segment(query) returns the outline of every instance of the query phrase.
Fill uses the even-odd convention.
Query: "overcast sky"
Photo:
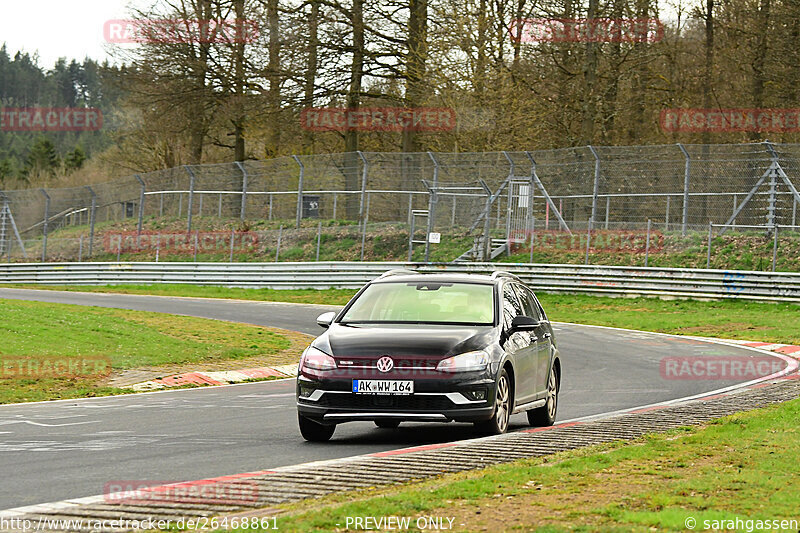
[[[51,69],[59,57],[81,60],[87,56],[101,62],[105,59],[110,59],[104,48],[103,25],[108,20],[127,18],[127,5],[142,7],[150,5],[153,1],[143,0],[0,0],[0,44],[5,42],[10,56],[20,49],[30,53],[39,52],[39,66]]]

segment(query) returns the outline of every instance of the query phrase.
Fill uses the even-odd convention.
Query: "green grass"
[[[663,300],[652,298],[614,298],[580,295],[545,294],[537,293],[550,319],[555,321],[608,326],[675,334],[705,336],[791,344],[800,344],[800,306],[789,303],[774,304],[739,300],[725,300],[708,302],[688,300]]]
[[[715,236],[713,240],[709,268],[718,269],[767,271],[772,269],[773,238],[763,232],[742,232]],[[648,260],[649,267],[706,268],[708,259],[707,248],[707,234],[703,232],[689,232],[685,237],[679,232],[654,233]],[[529,244],[516,248],[511,256],[502,255],[496,259],[500,262],[563,264],[585,264],[585,234],[577,233],[571,237],[561,234],[541,236],[534,246],[532,260]],[[600,232],[592,237],[588,264],[600,265],[645,266],[645,235],[642,231],[620,233],[633,237],[619,239],[620,232]],[[779,234],[779,241],[776,270],[796,272],[800,270],[800,233],[785,231]]]
[[[174,284],[140,285],[94,286],[52,286],[29,284],[0,285],[5,287],[80,292],[101,292],[125,294],[140,294],[183,297],[218,298],[296,303],[345,305],[357,291],[348,289],[329,289],[325,290],[309,289],[287,289],[283,290],[269,289],[252,289]]]
[[[800,345],[800,306],[788,303],[775,304],[737,300],[725,300],[708,302],[688,300],[662,300],[651,298],[614,298],[593,296],[537,293],[551,320],[556,321],[608,326],[676,334],[719,337]],[[49,286],[28,285],[15,287],[60,290],[203,297],[319,304],[344,305],[356,291],[340,289],[320,290],[311,289],[293,290],[245,289],[183,285],[117,286]]]
[[[282,352],[292,345],[286,336],[262,327],[197,318],[146,312],[9,300],[0,300],[0,360],[23,356],[39,359],[53,357],[64,360],[98,356],[110,361],[112,370],[160,367],[167,365],[183,365],[212,364],[254,358],[284,364],[288,362]],[[33,379],[7,378],[0,380],[0,403],[89,396],[120,392],[109,387],[95,377]]]
[[[416,518],[421,516],[452,517],[456,531],[497,530],[552,531],[686,531],[685,519],[693,517],[702,531],[703,520],[746,519],[800,519],[797,512],[800,507],[800,476],[793,451],[800,445],[800,431],[796,422],[800,414],[800,399],[765,409],[740,414],[715,421],[702,428],[685,428],[636,440],[633,444],[615,443],[443,477],[417,484],[357,493],[347,493],[313,501],[283,506],[285,514],[276,520],[281,531],[344,531],[347,517],[373,517],[394,516]]]

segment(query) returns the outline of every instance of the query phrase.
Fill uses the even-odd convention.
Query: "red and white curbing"
[[[265,367],[237,370],[223,371],[191,372],[173,375],[136,384],[129,387],[134,390],[140,392],[193,385],[200,386],[214,386],[238,383],[260,379],[296,377],[298,372],[298,364],[293,364],[273,367]],[[790,356],[800,360],[800,346],[776,343],[758,342],[742,340],[699,337],[691,337],[695,339],[729,343]]]
[[[191,385],[202,386],[214,386],[238,383],[261,379],[293,377],[297,375],[297,364],[270,367],[264,367],[226,371],[191,372],[178,374],[150,380],[132,385],[128,388],[141,392]]]
[[[708,338],[708,340],[723,340],[724,342],[758,349],[792,356],[796,358],[800,359],[800,346],[796,345],[790,345],[777,343],[757,342],[741,340],[722,339]],[[700,339],[704,339],[706,338],[698,337]]]

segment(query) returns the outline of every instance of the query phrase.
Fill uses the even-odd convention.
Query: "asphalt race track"
[[[124,480],[153,480],[175,482],[271,468],[476,436],[470,425],[404,423],[398,430],[379,430],[371,422],[340,425],[330,444],[305,443],[297,431],[293,380],[278,381],[83,400],[75,400],[0,407],[0,509],[100,494],[107,483]],[[557,341],[563,358],[564,374],[558,417],[560,421],[689,396],[730,386],[736,382],[717,380],[670,380],[660,377],[660,360],[666,356],[759,356],[746,349],[649,334],[562,324],[556,326]],[[320,332],[314,318],[331,307],[320,306],[220,300],[0,289],[0,298],[17,299],[173,313],[286,328],[313,334]],[[525,414],[513,416],[511,429],[524,427]]]

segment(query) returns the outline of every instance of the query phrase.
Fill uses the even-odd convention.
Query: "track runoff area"
[[[382,484],[400,482],[623,438],[693,423],[791,397],[795,381],[783,379],[797,372],[797,361],[790,356],[725,342],[573,324],[556,325],[566,380],[563,384],[557,426],[544,431],[527,427],[524,414],[512,417],[511,434],[477,440],[470,425],[409,423],[389,432],[364,423],[343,424],[329,444],[304,443],[297,431],[293,379],[102,398],[0,406],[0,464],[5,475],[0,490],[0,529],[14,530],[45,521],[55,530],[60,524],[49,520],[91,519],[168,520],[173,528],[179,520],[234,516],[279,503]],[[239,301],[0,289],[0,297],[182,314],[318,333],[315,317],[331,307]],[[374,522],[382,517],[352,517],[362,519],[344,526],[355,530],[390,526]],[[447,529],[447,517],[433,517],[421,527],[413,517],[410,528]],[[121,523],[108,523],[99,529],[120,529]],[[725,374],[713,362],[727,361]],[[59,482],[52,483],[53,472],[59,472]]]

